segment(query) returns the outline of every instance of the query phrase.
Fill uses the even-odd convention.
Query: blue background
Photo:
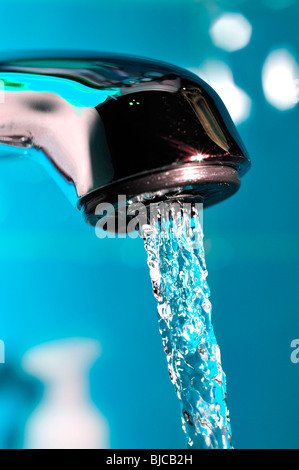
[[[261,75],[266,56],[275,48],[286,47],[299,55],[298,35],[299,3],[290,1],[268,2],[256,1],[134,0],[102,1],[85,0],[2,2],[0,57],[21,51],[59,49],[120,52],[156,58],[187,68],[197,68],[209,57],[221,60],[231,68],[235,83],[247,93],[252,102],[250,117],[237,127],[252,159],[252,169],[244,179],[238,195],[205,212],[204,223],[215,332],[222,351],[222,362],[227,375],[228,395],[234,448],[298,448],[299,388],[299,366],[290,361],[292,339],[299,337],[298,278],[298,106],[281,112],[267,102],[263,93]],[[42,396],[41,386],[20,370],[21,359],[26,351],[36,345],[61,338],[82,337],[98,339],[102,346],[102,355],[92,368],[90,380],[91,397],[110,424],[111,448],[185,448],[185,439],[180,424],[179,407],[168,373],[157,325],[156,308],[141,240],[99,240],[91,227],[87,226],[43,168],[29,161],[10,159],[0,161],[0,336],[6,346],[6,364],[0,364],[0,447],[21,446],[24,422]],[[226,52],[214,45],[209,34],[210,25],[222,12],[241,12],[252,25],[252,37],[247,47],[235,52]]]

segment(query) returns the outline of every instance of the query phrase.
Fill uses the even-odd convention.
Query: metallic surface
[[[145,59],[101,54],[100,58],[90,57],[73,58],[12,60],[0,63],[0,78],[4,86],[3,101],[0,106],[0,144],[5,146],[26,149],[26,154],[43,162],[77,207],[81,209],[87,222],[96,224],[95,207],[100,202],[110,202],[117,205],[117,194],[125,194],[129,199],[137,196],[141,200],[150,193],[157,196],[194,199],[208,206],[228,197],[238,189],[241,178],[250,167],[249,158],[232,121],[219,97],[206,83],[187,71],[170,65]]]

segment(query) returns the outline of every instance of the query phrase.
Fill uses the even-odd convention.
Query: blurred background
[[[34,0],[1,2],[1,30],[0,59],[34,50],[82,50],[126,53],[168,61],[197,73],[215,88],[228,108],[252,159],[252,169],[244,179],[239,193],[232,198],[206,211],[204,217],[206,255],[212,296],[214,328],[221,348],[223,365],[227,375],[228,399],[235,448],[298,448],[299,388],[299,365],[290,361],[290,342],[299,336],[298,293],[298,159],[299,39],[298,35],[299,5],[298,0],[156,0]],[[87,226],[43,168],[28,160],[11,158],[0,161],[0,336],[5,348],[5,363],[0,364],[0,448],[83,446],[121,448],[185,448],[185,437],[181,429],[179,405],[169,378],[157,324],[156,303],[153,295],[142,241],[129,239],[97,239],[93,229]]]

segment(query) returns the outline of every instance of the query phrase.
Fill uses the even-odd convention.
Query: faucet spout
[[[4,84],[4,102],[0,107],[0,143],[3,151],[9,147],[26,148],[29,157],[35,158],[45,164],[62,188],[70,197],[74,205],[81,210],[87,222],[95,226],[98,219],[95,209],[99,202],[109,202],[116,206],[119,194],[126,195],[127,201],[135,197],[146,202],[146,194],[151,193],[158,198],[160,194],[203,202],[204,206],[212,205],[228,197],[238,190],[241,178],[250,167],[250,161],[244,146],[226,109],[219,97],[206,83],[190,72],[168,64],[141,58],[103,54],[99,57],[40,58],[0,62],[0,79]]]

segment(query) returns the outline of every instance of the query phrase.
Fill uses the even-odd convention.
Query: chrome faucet
[[[0,61],[0,79],[4,89],[0,106],[0,134],[1,154],[12,147],[26,149],[27,155],[44,163],[89,224],[96,225],[98,218],[94,210],[100,202],[111,202],[117,208],[117,195],[126,195],[127,201],[135,197],[146,203],[149,192],[156,201],[164,197],[201,202],[207,207],[229,197],[238,190],[241,178],[250,167],[250,160],[234,125],[225,107],[219,97],[205,82],[186,70],[165,63],[134,57],[102,54],[97,57],[86,54],[78,58],[68,54],[64,59],[59,53],[60,57],[36,58],[21,60]]]

